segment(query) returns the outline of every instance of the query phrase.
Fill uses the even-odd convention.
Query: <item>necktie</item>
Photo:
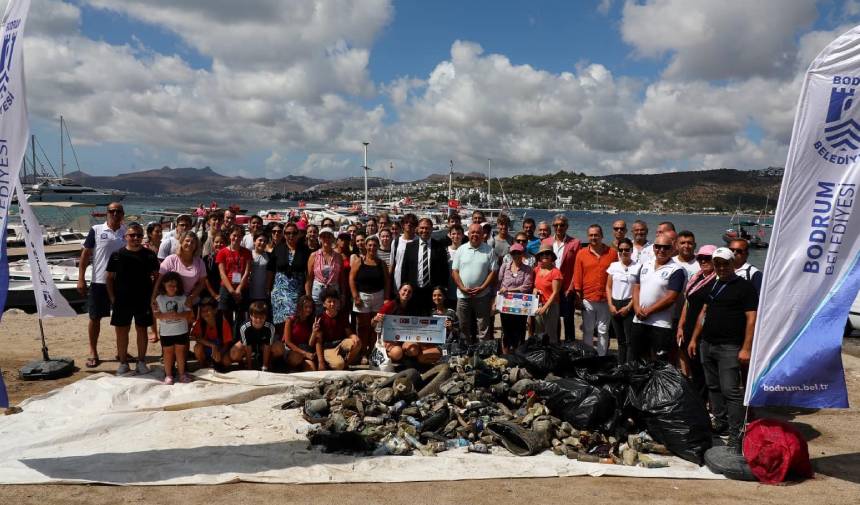
[[[430,264],[429,259],[429,253],[427,243],[428,242],[422,241],[423,259],[421,263],[420,272],[420,281],[421,287],[426,287],[430,282],[430,275],[429,268]]]

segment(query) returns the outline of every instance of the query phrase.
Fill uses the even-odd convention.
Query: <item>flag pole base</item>
[[[73,373],[75,369],[74,360],[67,358],[56,358],[45,360],[36,360],[29,363],[20,369],[19,375],[22,380],[52,380],[69,376]]]
[[[20,369],[19,376],[22,380],[51,380],[69,376],[73,373],[75,368],[73,359],[69,358],[59,358],[51,359],[48,353],[42,321],[40,317],[39,325],[42,347],[42,359],[30,362]]]

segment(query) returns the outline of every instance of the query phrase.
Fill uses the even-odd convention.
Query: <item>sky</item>
[[[82,171],[98,176],[162,167],[209,166],[221,174],[276,178],[292,174],[331,179],[362,175],[362,142],[369,142],[368,164],[377,175],[409,180],[447,171],[451,159],[457,172],[485,171],[490,158],[494,176],[567,170],[595,175],[723,168],[756,169],[784,165],[800,87],[808,64],[835,37],[860,22],[860,0],[645,0],[542,1],[242,0],[33,0],[25,32],[24,57],[31,127],[55,168],[59,166],[59,115],[66,120]],[[78,167],[67,155],[67,171]]]

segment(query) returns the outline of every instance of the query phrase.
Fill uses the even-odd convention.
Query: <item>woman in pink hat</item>
[[[499,285],[498,294],[503,295],[507,293],[531,293],[534,286],[534,274],[532,268],[523,262],[524,254],[523,244],[515,243],[509,249],[510,261],[504,262],[499,272]],[[513,352],[519,345],[525,336],[528,316],[524,315],[510,314],[500,314],[503,335],[502,342],[502,353],[507,354]]]
[[[701,395],[703,399],[707,401],[707,392],[701,363],[698,359],[688,356],[687,349],[697,320],[716,281],[716,276],[712,260],[712,256],[717,247],[713,245],[702,245],[696,253],[696,259],[701,269],[691,276],[687,283],[685,290],[685,301],[680,318],[676,338],[680,349],[678,353],[680,371],[690,379],[695,390]]]

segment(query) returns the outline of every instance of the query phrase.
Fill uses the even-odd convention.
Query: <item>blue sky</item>
[[[210,166],[224,173],[277,177],[292,174],[338,176],[357,175],[363,139],[371,140],[371,166],[383,167],[394,161],[401,180],[444,169],[452,156],[462,169],[478,169],[491,156],[501,173],[538,172],[571,169],[594,174],[730,167],[749,169],[783,164],[796,96],[807,61],[830,40],[859,19],[856,1],[720,2],[670,0],[587,2],[341,0],[317,3],[312,0],[209,1],[125,0],[34,0],[25,44],[32,128],[46,149],[57,151],[57,116],[66,115],[85,172],[107,174],[169,166]],[[777,108],[757,106],[755,97],[764,90],[780,97]]]

